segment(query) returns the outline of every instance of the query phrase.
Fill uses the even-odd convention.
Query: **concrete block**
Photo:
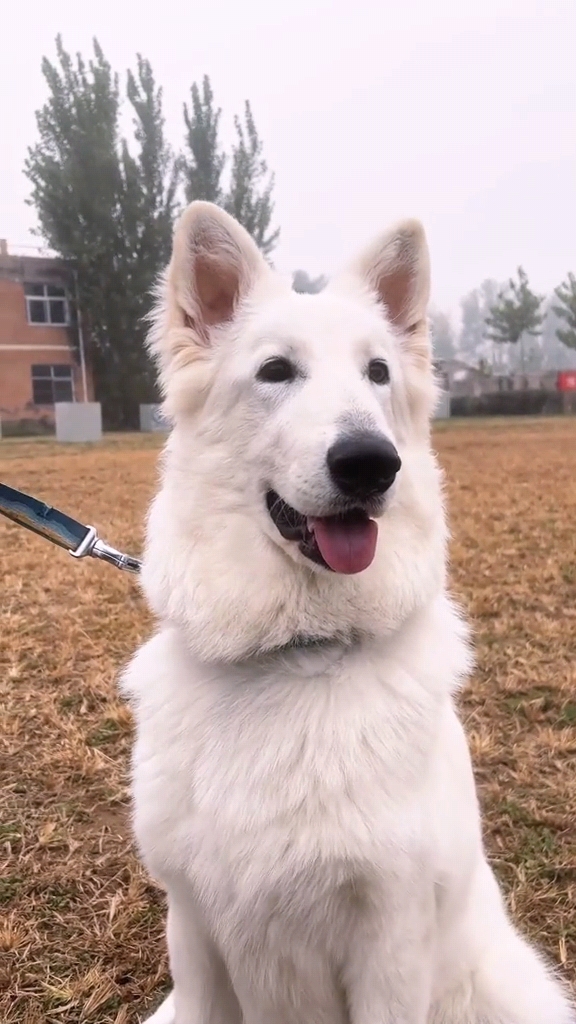
[[[60,442],[70,443],[94,442],[102,439],[102,425],[101,404],[96,402],[82,403],[64,403],[55,403],[56,440]]]
[[[162,432],[167,433],[170,429],[170,424],[163,414],[159,404],[140,404],[140,432]]]
[[[445,419],[450,417],[450,396],[449,392],[442,390],[439,394],[434,414],[434,419]]]

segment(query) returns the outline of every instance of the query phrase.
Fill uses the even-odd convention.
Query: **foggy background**
[[[297,0],[281,5],[256,1],[188,5],[171,0],[145,5],[102,1],[95,5],[55,0],[49,4],[14,4],[5,12],[0,47],[0,234],[12,245],[38,245],[30,233],[36,215],[24,204],[30,188],[22,172],[27,146],[37,140],[34,113],[47,97],[40,66],[43,54],[55,59],[54,36],[61,31],[66,50],[90,56],[92,36],[96,35],[113,67],[123,76],[138,51],[148,58],[163,89],[169,140],[178,149],[183,141],[182,105],[193,81],[208,73],[222,114],[222,141],[226,149],[233,135],[232,118],[249,98],[269,165],[276,175],[274,223],[282,227],[274,264],[285,273],[301,267],[313,275],[333,272],[373,235],[399,216],[416,215],[424,221],[432,250],[434,303],[457,316],[459,298],[486,278],[506,280],[522,262],[535,289],[549,294],[576,262],[576,4],[573,0],[505,0],[457,6],[454,1],[385,3]]]

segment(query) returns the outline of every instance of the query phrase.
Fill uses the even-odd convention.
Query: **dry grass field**
[[[0,727],[2,776],[0,782],[0,1019],[7,1024],[130,1023],[156,1002],[167,981],[162,894],[141,870],[132,850],[127,807],[127,763],[131,739],[130,715],[115,694],[115,674],[152,627],[133,579],[95,561],[74,563],[66,553],[4,521],[0,525]],[[452,584],[472,620],[477,640],[478,668],[461,701],[483,806],[487,846],[516,917],[574,982],[576,970],[576,419],[453,424],[436,432],[436,443],[445,472],[453,532]],[[137,554],[141,546],[143,514],[155,485],[158,445],[155,439],[112,438],[100,446],[65,449],[50,442],[0,441],[0,480],[35,494],[96,525],[108,541]]]

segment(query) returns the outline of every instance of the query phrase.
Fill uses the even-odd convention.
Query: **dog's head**
[[[164,484],[151,513],[143,579],[150,602],[160,616],[182,626],[201,658],[237,658],[300,638],[389,632],[443,587],[445,532],[439,475],[430,447],[429,422],[436,397],[426,317],[429,288],[429,260],[422,225],[408,220],[388,231],[319,295],[296,294],[288,281],[272,271],[245,230],[219,208],[198,201],[185,210],[176,229],[172,259],[163,284],[150,342],[159,364],[166,411],[175,424],[166,453]]]

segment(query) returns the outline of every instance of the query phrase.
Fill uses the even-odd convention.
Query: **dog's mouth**
[[[373,561],[376,550],[378,527],[376,523],[363,508],[355,508],[340,514],[321,517],[307,516],[299,512],[282,499],[276,492],[269,490],[266,495],[266,503],[271,519],[283,538],[298,544],[300,552],[312,561],[335,572],[346,574],[356,574],[367,568]]]

